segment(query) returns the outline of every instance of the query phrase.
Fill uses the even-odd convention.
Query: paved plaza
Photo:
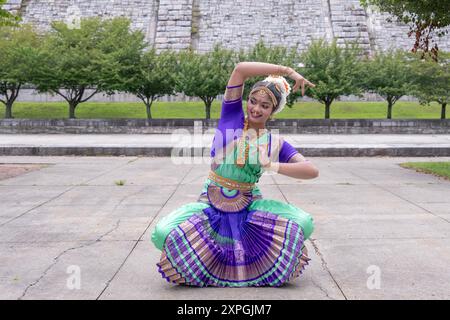
[[[196,201],[209,169],[207,163],[176,165],[167,157],[82,157],[70,156],[52,157],[0,156],[0,299],[310,299],[450,299],[450,180],[400,167],[398,163],[420,161],[449,161],[450,157],[308,157],[320,170],[320,176],[313,180],[300,180],[278,175],[263,175],[259,183],[264,197],[286,201],[310,213],[314,217],[315,231],[306,245],[312,259],[301,277],[281,288],[192,288],[175,286],[162,279],[156,268],[159,252],[150,241],[151,231],[159,219],[185,203]],[[116,185],[122,179],[125,185]]]

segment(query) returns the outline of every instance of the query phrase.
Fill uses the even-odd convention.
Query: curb
[[[67,156],[71,155],[76,156],[140,156],[163,157],[172,157],[173,147],[0,147],[0,156]],[[445,156],[450,156],[450,147],[368,147],[328,148],[296,148],[300,153],[306,157],[372,157],[376,156],[407,157],[427,157],[434,156],[438,157]],[[210,157],[210,148],[193,148],[184,149],[184,153],[179,152],[173,155],[179,157],[185,157],[201,156],[202,154],[206,157]]]

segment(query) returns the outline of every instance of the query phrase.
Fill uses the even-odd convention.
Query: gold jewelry
[[[237,166],[243,168],[249,156],[250,142],[250,138],[248,130],[249,122],[248,118],[245,118],[244,125],[243,133],[238,143],[238,154],[237,158],[236,163]],[[264,129],[262,133],[256,132],[256,137],[258,138],[262,136],[263,134],[267,132],[267,129]],[[245,145],[245,149],[244,151],[244,147]]]
[[[273,105],[275,109],[278,105],[277,99],[276,98],[271,90],[264,86],[260,86],[262,87],[258,87],[252,90],[249,95],[250,95],[256,92],[259,94],[257,95],[262,95],[262,93],[266,93],[270,98],[273,104]]]
[[[255,93],[261,97],[265,97],[266,96],[266,92],[262,89],[259,90]]]
[[[250,190],[245,191],[239,190],[223,190],[227,188],[210,183],[207,188],[207,197],[210,204],[217,209],[223,212],[232,213],[239,212],[246,208],[251,204],[252,200],[252,191]]]
[[[242,182],[227,178],[223,177],[219,175],[215,172],[211,170],[210,170],[208,178],[225,187],[225,188],[244,191],[252,190],[254,188],[255,184],[256,183],[250,183]]]
[[[239,140],[238,153],[239,151],[238,156],[236,161],[236,165],[241,168],[245,166],[246,159],[248,159],[249,150],[249,146],[248,142],[246,145],[245,140],[248,139],[247,133],[248,129],[248,118],[246,118],[244,124],[243,133],[241,139]],[[245,147],[245,152],[244,149],[244,145]]]
[[[291,77],[292,74],[295,73],[295,70],[291,68],[289,68],[287,69],[291,71],[286,75],[289,77]]]
[[[276,72],[280,75],[287,75],[289,76],[294,72],[296,71],[292,69],[292,68],[284,66],[279,65],[278,68],[278,72]]]

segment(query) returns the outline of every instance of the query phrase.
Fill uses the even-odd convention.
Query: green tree
[[[335,41],[330,43],[322,39],[313,42],[301,56],[304,66],[301,72],[307,79],[316,85],[314,88],[308,88],[306,92],[307,95],[317,100],[325,105],[325,118],[330,119],[330,108],[333,101],[338,97],[342,95],[361,94],[361,89],[359,85],[360,79],[361,64],[359,57],[361,53],[360,49],[354,44],[346,44],[345,47],[339,47]]]
[[[5,27],[0,28],[0,100],[5,106],[5,118],[14,118],[12,112],[13,105],[18,96],[20,90],[23,85],[32,81],[31,75],[38,55],[37,49],[40,42],[39,37],[31,25],[24,25],[17,27]]]
[[[97,87],[101,91],[109,93],[116,91],[123,91],[123,86],[131,83],[136,73],[136,69],[139,65],[143,53],[148,44],[145,40],[145,36],[140,30],[130,31],[131,20],[124,18],[119,18],[111,19],[102,21],[102,28],[101,37],[97,42],[97,48],[102,53],[101,57],[103,58],[102,65],[101,80]]]
[[[434,60],[437,60],[438,52],[438,47],[435,42],[430,50],[430,44],[433,40],[433,35],[441,36],[447,33],[446,27],[450,25],[450,18],[449,1],[447,0],[360,0],[363,6],[373,5],[377,7],[382,11],[390,13],[400,21],[410,26],[409,36],[414,36],[415,40],[413,48],[413,52],[420,50],[424,53],[430,52]]]
[[[405,52],[399,50],[395,51],[390,51],[384,52],[377,52],[373,58],[368,58],[364,64],[364,79],[361,83],[364,89],[370,92],[376,93],[383,97],[388,102],[387,111],[387,119],[391,119],[393,106],[402,96],[410,94],[414,91],[413,75],[412,74],[411,65],[407,58]]]
[[[205,109],[206,119],[210,119],[210,115],[211,105],[217,95],[224,93],[228,79],[235,65],[235,55],[233,51],[221,48],[220,45],[215,45],[213,50],[204,54],[200,54],[189,51],[180,52],[178,67],[177,92],[183,92],[186,96],[198,97],[205,103]]]
[[[97,87],[101,79],[99,71],[102,69],[103,58],[100,51],[97,47],[97,42],[101,37],[102,28],[100,19],[81,20],[80,28],[71,28],[63,22],[58,21],[52,22],[52,30],[48,35],[41,51],[39,62],[34,75],[34,82],[39,92],[48,92],[59,95],[68,102],[69,108],[69,118],[75,118],[75,110],[79,104],[89,100],[99,91]],[[90,88],[94,89],[92,93],[86,95],[85,91]]]
[[[34,82],[40,92],[48,92],[59,95],[67,101],[69,106],[69,118],[75,118],[75,110],[79,104],[87,101],[99,92],[113,93],[115,89],[120,89],[124,78],[129,78],[134,65],[140,56],[139,48],[143,47],[142,41],[143,37],[140,32],[134,33],[129,32],[130,20],[123,18],[117,18],[102,21],[99,17],[81,19],[80,28],[73,28],[62,22],[52,22],[52,32],[48,35],[39,59],[40,63],[35,72]],[[87,89],[92,89],[92,92],[87,94]]]
[[[169,95],[173,94],[176,86],[177,72],[176,65],[177,61],[175,53],[168,51],[164,51],[158,54],[153,49],[144,53],[136,66],[134,74],[123,84],[123,90],[135,95],[145,103],[148,120],[152,118],[151,111],[152,103],[158,98],[164,95]]]
[[[5,26],[17,26],[18,22],[21,20],[20,16],[16,15],[13,14],[4,9],[2,9],[2,7],[6,2],[8,0],[0,0],[0,27]]]
[[[426,57],[422,59],[417,59],[414,61],[413,78],[416,85],[416,89],[414,94],[422,104],[428,104],[433,101],[438,102],[441,106],[441,119],[446,119],[446,107],[450,100],[450,53],[446,52],[441,52],[439,62],[436,62],[429,57]]]

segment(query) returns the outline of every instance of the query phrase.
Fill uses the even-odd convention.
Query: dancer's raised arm
[[[292,68],[280,65],[260,62],[240,62],[235,67],[228,82],[225,94],[225,100],[229,101],[237,99],[242,96],[243,84],[248,78],[256,76],[275,75],[287,76],[296,82],[293,88],[293,92],[297,91],[301,85],[302,91],[302,95],[304,95],[305,85],[312,87],[316,86],[310,82]]]

